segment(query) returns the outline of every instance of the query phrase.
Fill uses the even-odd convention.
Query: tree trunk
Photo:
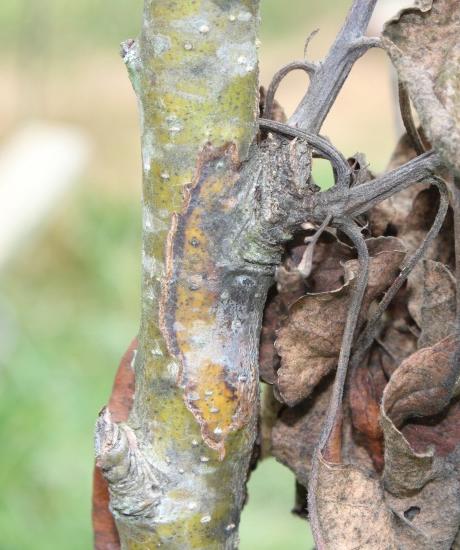
[[[134,406],[127,424],[114,425],[107,410],[101,415],[97,430],[98,462],[109,481],[112,513],[115,517],[123,548],[234,548],[237,543],[237,527],[245,496],[245,486],[256,433],[258,400],[257,349],[261,314],[269,279],[266,270],[231,260],[229,235],[235,234],[236,183],[239,166],[247,159],[249,148],[255,137],[258,108],[256,33],[258,24],[258,0],[183,2],[159,0],[145,2],[141,39],[124,43],[124,56],[139,103],[142,129],[143,185],[143,253],[142,318],[135,364],[136,384]]]

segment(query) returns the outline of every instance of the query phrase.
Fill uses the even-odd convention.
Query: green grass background
[[[140,189],[125,181],[130,194],[111,193],[90,174],[86,174],[37,234],[27,241],[0,277],[0,550],[82,550],[91,548],[90,507],[91,479],[93,461],[92,436],[95,417],[107,398],[118,361],[137,329],[139,316],[140,266]],[[0,5],[0,35],[2,39],[2,58],[26,73],[34,67],[36,78],[40,79],[40,67],[46,72],[62,70],[71,58],[82,58],[90,52],[116,51],[121,40],[136,34],[140,24],[141,0],[1,0]],[[273,460],[267,460],[253,474],[249,487],[250,501],[243,514],[241,529],[241,549],[246,550],[311,549],[312,543],[307,524],[289,513],[294,501],[294,480],[291,473]],[[262,36],[265,41],[281,42],[294,34],[301,37],[314,28],[315,17],[324,16],[328,8],[343,6],[346,2],[333,2],[262,0]]]

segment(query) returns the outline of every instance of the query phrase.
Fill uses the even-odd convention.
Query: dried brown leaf
[[[393,426],[390,431],[400,428],[411,449],[421,455],[432,448],[437,456],[447,456],[460,444],[460,403],[457,397],[460,388],[459,379],[459,365],[454,364],[455,336],[451,335],[432,347],[421,349],[404,361],[392,377],[385,390],[383,424],[390,422]],[[392,453],[388,456],[391,462]]]
[[[456,280],[448,268],[441,263],[428,260],[424,264],[424,283],[421,307],[421,333],[418,344],[420,348],[430,346],[454,333],[456,325]]]
[[[279,332],[275,346],[281,358],[281,366],[277,373],[276,385],[281,399],[291,407],[308,396],[321,379],[336,367],[351,293],[358,268],[358,260],[351,260],[344,265],[345,284],[340,288],[331,292],[305,295],[292,305],[286,322]],[[394,238],[368,239],[367,243],[371,257],[368,284],[361,313],[362,322],[372,301],[383,293],[393,280],[397,273],[400,264],[405,255],[405,251],[401,242]]]
[[[406,220],[404,225],[398,236],[404,243],[411,254],[419,247],[433,223],[439,204],[439,194],[435,188],[431,187],[419,192],[414,200],[412,209]],[[450,210],[439,234],[427,250],[424,258],[443,263],[448,266],[454,266],[454,246],[452,220],[452,214]],[[408,279],[409,294],[408,299],[408,308],[412,317],[420,328],[422,322],[421,313],[421,306],[423,299],[424,280],[425,276],[423,263],[419,263],[413,270]]]
[[[454,365],[455,338],[451,336],[434,346],[420,350],[404,361],[391,378],[385,390],[382,405],[382,424],[385,436],[385,465],[384,478],[385,486],[391,493],[400,497],[424,488],[426,484],[446,474],[446,463],[438,458],[430,444],[424,449],[417,452],[399,429],[409,418],[436,415],[448,406],[457,389],[458,365]]]
[[[406,420],[411,417],[430,416],[438,413],[447,406],[452,397],[452,393],[458,377],[458,366],[454,365],[453,356],[455,350],[456,340],[454,336],[450,336],[433,346],[421,349],[405,360],[392,376],[384,392],[384,401],[385,413],[391,420],[397,428],[401,427]]]
[[[331,291],[339,288],[344,282],[344,275],[343,264],[355,257],[355,253],[353,248],[335,238],[331,235],[326,233],[321,237],[320,241],[316,244],[313,259],[313,268],[310,276],[308,282],[312,292],[318,293]]]
[[[346,315],[350,299],[351,286],[348,282],[336,291],[318,294],[309,294],[300,299],[291,307],[286,324],[279,331],[275,346],[281,358],[281,366],[277,373],[276,385],[281,399],[290,406],[294,406],[308,396],[321,379],[335,368],[340,350]]]
[[[319,437],[328,407],[331,394],[331,378],[326,378],[316,389],[312,396],[293,408],[285,408],[282,412],[272,431],[272,453],[279,461],[287,466],[296,474],[296,478],[303,486],[307,486],[311,465],[311,458]]]
[[[437,415],[425,418],[413,419],[402,428],[402,432],[414,451],[421,454],[431,447],[434,448],[436,456],[444,457],[453,453],[458,446],[460,441],[460,401],[458,397],[453,399],[448,408]]]
[[[425,6],[424,12],[418,8],[403,10],[397,18],[388,22],[385,28],[383,41],[401,80],[406,86],[419,115],[423,127],[430,141],[449,166],[458,173],[460,169],[460,75],[458,69],[460,58],[460,5],[458,0],[433,0],[431,7]]]
[[[386,382],[386,378],[378,360],[378,349],[374,348],[370,355],[369,365],[364,364],[360,365],[351,372],[349,384],[349,403],[353,427],[355,431],[354,436],[359,443],[366,448],[373,462],[376,471],[380,472],[383,467],[383,432],[380,423],[380,404]]]
[[[458,458],[448,460],[438,454],[428,438],[426,448],[414,448],[414,444],[398,428],[415,416],[432,416],[445,409],[455,393],[459,367],[452,362],[456,338],[450,337],[435,345],[418,351],[401,364],[390,380],[385,390],[382,405],[382,423],[385,439],[385,467],[382,481],[386,492],[386,503],[401,523],[397,526],[398,540],[401,548],[449,550],[456,536],[460,522],[460,486],[453,462],[458,462]]]
[[[396,550],[450,550],[458,532],[460,521],[460,485],[458,480],[459,452],[453,453],[446,458],[436,456],[433,449],[417,453],[393,422],[400,424],[413,415],[431,414],[445,408],[453,395],[457,368],[452,362],[454,338],[450,338],[431,348],[418,351],[400,366],[393,376],[385,391],[382,407],[382,424],[385,436],[385,466],[382,478],[353,464],[330,464],[321,455],[319,460],[316,506],[323,548],[330,549],[378,548]]]
[[[363,548],[389,550],[396,550],[398,547],[390,510],[385,505],[384,494],[379,482],[370,472],[366,472],[352,465],[332,465],[321,459],[319,464],[318,475],[317,502],[317,513],[324,545],[327,550],[339,549],[348,550]]]
[[[353,465],[333,465],[321,460],[319,466],[317,503],[318,515],[324,546],[327,550],[355,550],[359,548],[390,550],[449,550],[456,535],[460,519],[459,500],[460,493],[458,481],[452,476],[439,477],[424,485],[422,489],[409,496],[399,497],[385,491],[380,480],[373,475]]]
[[[269,293],[264,311],[259,346],[259,371],[261,379],[268,384],[273,384],[276,378],[276,373],[280,365],[280,359],[274,345],[277,333],[288,313],[289,306],[305,293],[307,289],[304,278],[297,269],[305,247],[303,240],[304,235],[300,234],[287,250],[282,265],[278,267],[275,275],[276,287],[272,287]]]

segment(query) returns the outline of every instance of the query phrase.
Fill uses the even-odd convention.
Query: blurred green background
[[[91,156],[83,174],[49,214],[46,220],[18,246],[15,254],[0,272],[0,550],[91,549],[90,507],[93,425],[98,411],[106,401],[118,361],[137,329],[140,297],[140,157],[136,103],[118,53],[119,41],[137,34],[141,16],[142,0],[2,0],[0,7],[0,34],[3,43],[0,58],[0,153],[16,130],[33,120],[76,127],[85,133],[91,143]],[[324,129],[346,155],[365,150],[374,170],[383,168],[395,137],[389,73],[382,53],[374,52],[358,64]],[[318,27],[322,30],[310,46],[313,57],[322,56],[344,17],[348,1],[262,0],[261,82],[266,84],[277,67],[295,58],[302,58],[305,36]],[[263,463],[250,480],[250,501],[243,515],[241,530],[242,550],[308,549],[313,547],[306,523],[289,514],[294,502],[294,481],[291,473],[271,459]],[[280,89],[280,101],[290,112],[307,86],[303,75],[292,75]]]

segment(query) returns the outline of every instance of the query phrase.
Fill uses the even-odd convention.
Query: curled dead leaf
[[[455,365],[453,360],[456,344],[456,336],[450,336],[433,346],[419,350],[403,362],[390,379],[384,393],[384,407],[385,413],[397,427],[401,427],[406,420],[411,417],[430,416],[439,413],[450,401],[457,383],[459,366]]]
[[[296,475],[297,480],[304,486],[308,486],[308,480],[311,467],[311,458],[317,442],[325,417],[331,394],[331,385],[332,381],[330,376],[321,382],[312,396],[293,408],[286,407],[281,413],[273,428],[272,435],[272,453],[275,458],[290,468]]]
[[[396,534],[393,527],[391,511],[385,505],[384,494],[378,479],[369,472],[364,471],[352,465],[334,465],[320,459],[318,471],[317,512],[324,548],[328,550],[338,549],[347,550],[359,548],[394,550],[398,549]]]
[[[359,548],[375,548],[415,550],[450,550],[456,539],[460,523],[460,484],[458,479],[459,459],[458,452],[450,454],[448,458],[437,456],[433,449],[417,453],[397,427],[413,415],[433,414],[446,407],[455,391],[458,365],[454,365],[452,359],[455,339],[451,336],[436,346],[418,351],[402,364],[392,377],[385,390],[382,406],[382,425],[385,437],[385,467],[381,478],[373,472],[351,463],[331,464],[321,454],[319,458],[317,487],[316,510],[322,547],[328,550],[338,548],[349,550]]]
[[[305,246],[303,242],[303,233],[297,238],[286,251],[282,265],[277,268],[275,277],[276,285],[270,289],[264,311],[259,344],[259,373],[262,380],[269,384],[274,384],[276,377],[276,373],[280,365],[280,359],[276,351],[274,344],[277,332],[287,315],[289,306],[306,292],[306,283],[303,277],[298,271],[297,266],[301,260]]]
[[[345,321],[355,278],[357,274],[358,264],[357,260],[351,260],[344,265],[345,284],[337,290],[314,294],[307,294],[292,305],[285,323],[279,331],[275,346],[281,358],[281,366],[278,371],[276,385],[280,398],[291,407],[308,396],[321,379],[336,367],[342,339]],[[361,312],[361,324],[365,317],[370,304],[386,290],[397,274],[399,266],[405,255],[405,248],[398,239],[383,237],[366,241],[371,257],[368,284]]]
[[[285,325],[279,331],[275,346],[281,358],[281,366],[277,373],[276,385],[281,399],[290,406],[294,406],[308,396],[321,379],[335,368],[340,350],[345,320],[350,298],[351,287],[348,282],[337,290],[330,292],[306,295],[292,305]]]
[[[456,280],[448,268],[444,265],[438,262],[428,260],[424,262],[423,291],[420,316],[421,320],[420,328],[421,332],[418,343],[419,348],[433,345],[449,335],[455,332],[456,322]]]
[[[385,484],[391,493],[401,495],[423,487],[427,482],[437,477],[444,466],[436,455],[436,424],[432,425],[432,439],[428,426],[424,433],[424,449],[417,440],[417,430],[410,429],[409,419],[421,417],[431,417],[439,422],[443,419],[437,415],[447,408],[459,390],[459,366],[454,361],[456,339],[453,335],[431,347],[421,349],[405,360],[392,376],[385,390],[382,403],[382,424],[385,436]],[[444,431],[445,438],[453,437],[454,441],[450,440],[452,451],[460,442],[460,431],[456,429],[449,434],[448,430]],[[457,406],[454,401],[454,415],[458,415]]]
[[[332,291],[343,285],[344,281],[344,275],[343,264],[355,257],[355,253],[353,248],[342,242],[329,233],[325,233],[316,245],[313,257],[313,265],[311,275],[308,280],[311,291],[316,293]]]
[[[433,0],[432,5],[404,10],[395,19],[388,22],[383,33],[383,44],[388,52],[401,80],[406,86],[419,115],[423,127],[430,141],[449,167],[459,173],[460,143],[460,76],[458,70],[460,58],[460,35],[458,31],[460,23],[460,6],[457,0]]]
[[[373,462],[376,471],[380,472],[383,468],[383,432],[380,423],[380,404],[386,382],[386,378],[378,360],[378,350],[374,349],[370,354],[369,364],[360,365],[350,373],[349,392],[349,402],[351,417],[356,439],[366,448]]]

